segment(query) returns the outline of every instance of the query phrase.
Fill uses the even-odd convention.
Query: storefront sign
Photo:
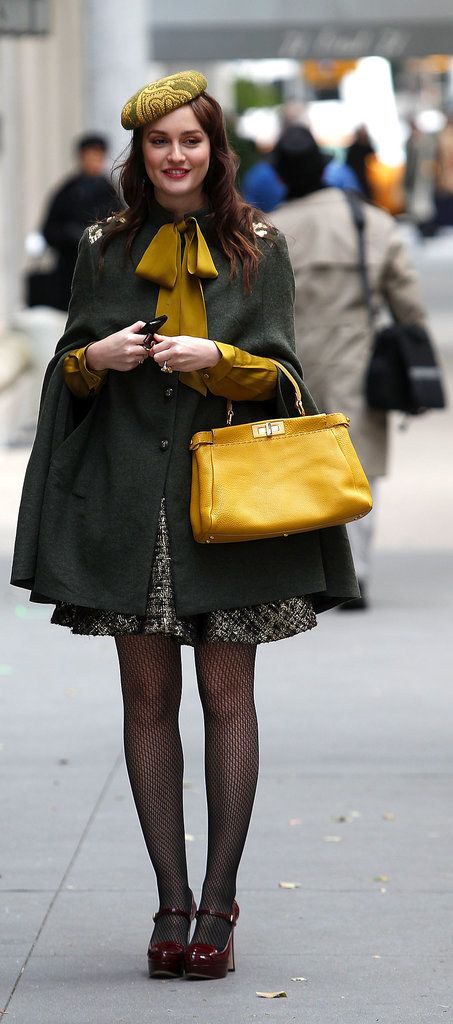
[[[352,59],[372,55],[382,56],[390,60],[427,55],[434,53],[453,54],[453,15],[451,21],[442,23],[395,24],[384,26],[327,24],[305,27],[295,24],[291,26],[225,25],[196,26],[180,24],[169,27],[159,24],[153,26],[151,58],[157,60],[182,62],[188,66],[196,60],[223,60],[286,57],[298,59]]]

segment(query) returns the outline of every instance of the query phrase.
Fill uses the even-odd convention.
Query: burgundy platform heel
[[[219,950],[213,945],[202,943],[193,943],[188,946],[185,952],[184,963],[186,977],[194,979],[218,979],[226,977],[227,973],[235,970],[234,949],[234,928],[239,917],[239,907],[234,899],[230,914],[203,908],[199,909],[195,916],[208,915],[221,918],[232,924],[232,928],[228,941],[223,950]]]
[[[159,978],[170,977],[179,977],[183,975],[184,969],[184,956],[186,947],[183,943],[172,941],[164,941],[150,944],[148,950],[148,965],[149,977]],[[192,905],[190,913],[175,907],[160,909],[153,917],[154,922],[166,915],[175,915],[185,917],[188,923],[188,936],[191,924],[196,914],[196,905],[192,894]]]

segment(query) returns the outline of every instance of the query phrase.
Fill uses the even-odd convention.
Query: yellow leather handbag
[[[349,435],[348,418],[341,413],[306,415],[302,405],[301,393],[297,383],[282,364],[272,361],[290,380],[294,388],[298,417],[270,420],[231,426],[232,406],[229,401],[228,426],[196,433],[189,442],[192,455],[192,479],[190,517],[195,540],[200,543],[227,543],[273,538],[343,524],[365,516],[373,506],[368,482]]]

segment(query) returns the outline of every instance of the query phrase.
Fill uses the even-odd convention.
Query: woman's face
[[[165,208],[178,212],[189,212],[203,205],[203,184],[209,168],[210,152],[210,144],[208,136],[199,123],[191,106],[185,105],[143,128],[142,139],[142,149],[146,173],[154,187],[156,200]]]

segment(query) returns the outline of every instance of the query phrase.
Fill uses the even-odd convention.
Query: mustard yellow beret
[[[126,129],[134,129],[154,121],[175,110],[199,96],[207,88],[207,80],[202,74],[194,70],[189,70],[176,73],[146,85],[139,89],[124,105],[121,115],[121,124]]]

